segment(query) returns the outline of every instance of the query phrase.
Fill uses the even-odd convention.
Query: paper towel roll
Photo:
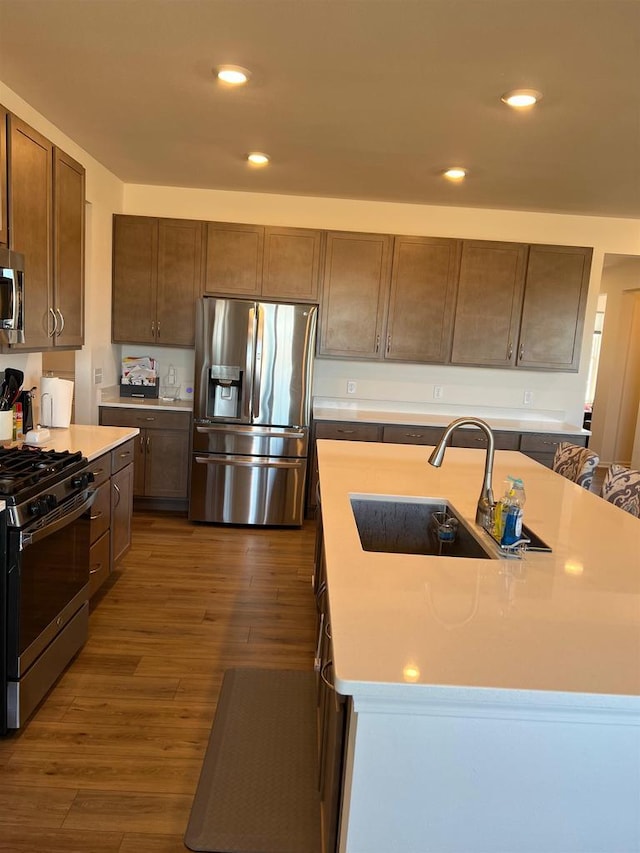
[[[73,394],[74,382],[56,377],[42,377],[40,385],[40,421],[43,426],[68,428],[70,424],[73,400]]]

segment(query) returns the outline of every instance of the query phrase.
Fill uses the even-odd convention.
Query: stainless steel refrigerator
[[[272,303],[204,296],[197,303],[194,399],[194,424],[189,516],[193,521],[259,525],[300,526],[303,519],[311,405],[311,387],[317,316],[316,305]]]

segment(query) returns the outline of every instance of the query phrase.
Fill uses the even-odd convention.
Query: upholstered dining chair
[[[601,489],[601,495],[604,499],[634,516],[640,518],[640,471],[626,468],[616,464],[612,464],[607,471]]]
[[[595,470],[599,462],[599,456],[585,447],[574,445],[568,442],[561,442],[556,449],[551,469],[588,490],[590,490]]]

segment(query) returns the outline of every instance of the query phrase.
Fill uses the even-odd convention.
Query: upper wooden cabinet
[[[451,362],[460,364],[570,371],[578,370],[592,249],[587,248],[465,241],[462,253]]]
[[[322,232],[308,229],[269,227],[229,223],[209,222],[207,226],[207,241],[205,287],[206,293],[252,298],[262,297],[275,300],[318,301],[318,281],[322,241]]]
[[[85,171],[83,167],[18,118],[9,114],[8,153],[9,243],[11,248],[25,255],[25,288],[24,299],[25,343],[12,345],[10,351],[24,350],[41,351],[56,348],[77,349],[84,344],[84,269]]]
[[[367,358],[378,358],[384,347],[382,341],[389,281],[392,239],[389,235],[343,232],[329,232],[327,236],[324,270],[319,345],[319,355],[328,355]]]
[[[460,254],[460,242],[456,240],[421,237],[396,236],[394,240],[394,248],[384,358],[420,362],[443,362],[448,359],[450,350]]]
[[[55,320],[53,342],[55,346],[81,348],[84,342],[84,302],[85,170],[81,165],[58,148],[54,148],[53,217],[54,250],[53,257],[53,308]]]
[[[265,227],[265,233],[263,263],[262,296],[268,299],[287,299],[300,302],[308,301],[313,302],[318,301],[319,275],[323,237],[322,232],[308,229]]]
[[[139,343],[192,347],[195,341],[195,302],[202,289],[203,222],[116,215],[114,219],[113,260],[113,293],[112,338],[114,342]]]
[[[10,190],[9,227],[10,248],[25,255],[24,317],[25,329],[25,344],[10,345],[11,351],[47,349],[52,346],[56,320],[52,304],[52,212],[53,144],[15,116],[9,115],[9,186]]]
[[[463,241],[451,359],[451,363],[507,367],[514,366],[518,342],[518,333],[526,270],[527,246],[519,244],[479,241]]]
[[[517,363],[519,367],[571,371],[578,371],[592,253],[590,248],[543,245],[531,245],[529,252],[525,292],[519,341]]]
[[[444,362],[449,354],[459,259],[459,241],[445,238],[412,237],[330,232],[327,238],[319,353],[326,355],[423,362]]]
[[[8,114],[7,110],[0,105],[0,244],[8,245],[8,213],[7,190],[7,126]]]

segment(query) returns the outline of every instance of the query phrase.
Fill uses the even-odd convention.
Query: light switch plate
[[[357,385],[356,381],[352,380],[348,380],[347,383],[347,394],[348,394],[352,395],[356,393],[357,389]]]
[[[433,390],[433,399],[438,400],[443,399],[444,391],[443,386],[438,385],[434,385]]]
[[[529,390],[525,390],[523,396],[523,406],[532,406],[533,404],[534,396],[533,391]]]

